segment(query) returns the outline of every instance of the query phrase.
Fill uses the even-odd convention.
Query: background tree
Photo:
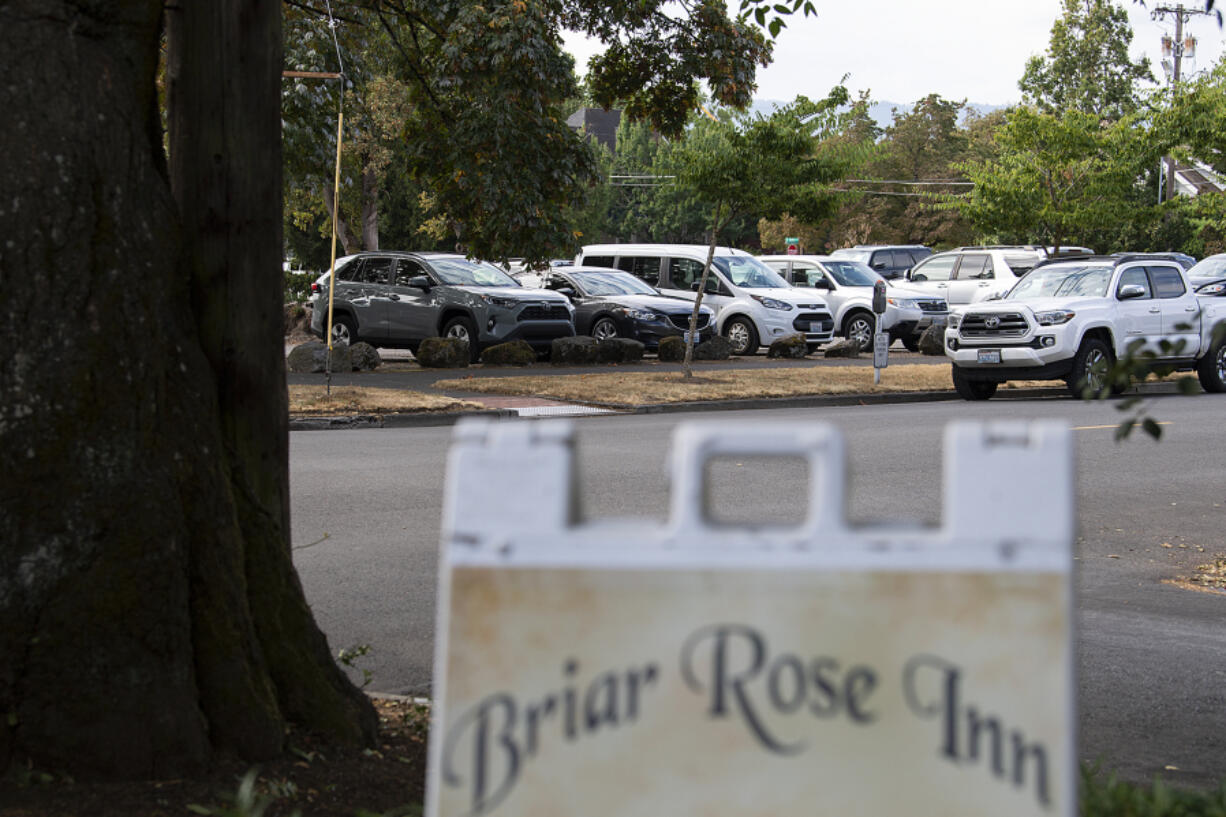
[[[1053,25],[1047,55],[1031,57],[1019,85],[1025,99],[1044,113],[1060,113],[1071,110],[1093,114],[1101,119],[1116,120],[1138,110],[1140,102],[1137,83],[1154,81],[1147,60],[1133,61],[1128,54],[1133,35],[1126,10],[1110,0],[1063,0],[1063,12]]]
[[[973,195],[957,200],[955,205],[980,231],[1006,242],[1037,242],[1060,247],[1072,242],[1087,243],[1108,233],[1135,210],[1138,180],[1157,160],[1158,153],[1148,132],[1140,127],[1136,117],[1128,117],[1113,123],[1104,123],[1094,114],[1071,111],[1056,116],[1018,107],[1007,115],[1004,126],[996,133],[998,157],[985,161],[970,161],[958,166],[975,185]]]
[[[283,69],[280,6],[256,0],[163,4],[161,0],[5,0],[0,3],[0,45],[11,66],[0,99],[14,126],[0,129],[0,179],[7,203],[0,210],[0,316],[6,354],[0,366],[0,468],[13,477],[0,486],[0,772],[15,762],[83,774],[167,778],[199,770],[219,751],[254,760],[281,752],[289,722],[336,740],[370,742],[376,726],[372,707],[337,668],[306,603],[291,561],[288,516],[288,425],[282,326],[280,76]],[[507,253],[521,225],[536,252],[563,240],[566,221],[552,206],[567,200],[588,161],[578,141],[555,117],[563,89],[557,31],[563,21],[640,15],[645,8],[573,3],[550,14],[520,1],[478,8],[456,2],[422,9],[380,1],[375,11],[403,13],[431,48],[404,55],[436,58],[414,91],[435,104],[415,104],[406,134],[437,125],[457,151],[414,161],[422,179],[451,178],[438,203],[482,254]],[[164,140],[157,82],[163,30],[167,35],[168,134]],[[711,57],[729,96],[739,74]],[[515,163],[525,142],[539,148],[542,164]],[[696,25],[722,28],[726,19],[707,7]],[[528,171],[543,175],[501,190],[496,183]],[[657,112],[664,122],[683,115],[664,97]],[[444,137],[413,140],[419,153]],[[489,217],[496,196],[507,214]],[[517,91],[510,76],[529,77]]]
[[[819,136],[837,117],[838,108],[849,100],[846,89],[838,85],[824,100],[814,102],[802,97],[766,116],[727,115],[718,121],[700,121],[676,152],[678,187],[689,190],[707,205],[709,216],[708,253],[692,311],[684,363],[685,377],[692,377],[691,363],[697,318],[707,284],[719,234],[736,216],[751,213],[774,219],[787,212],[803,220],[814,219],[828,211],[832,204],[827,187],[848,168],[832,153],[819,156]]]

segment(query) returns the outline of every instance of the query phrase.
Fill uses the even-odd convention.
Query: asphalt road
[[[1122,416],[1113,403],[1084,403],[1063,398],[722,412],[717,416],[732,423],[832,422],[847,436],[850,462],[849,515],[853,521],[892,519],[938,523],[941,505],[941,433],[951,419],[1060,419],[1074,427],[1078,462],[1077,617],[1076,621],[1080,757],[1142,783],[1159,774],[1173,784],[1209,788],[1226,777],[1226,594],[1185,590],[1168,582],[1225,553],[1226,461],[1219,440],[1226,396],[1169,396],[1150,397],[1148,405],[1165,430],[1160,444],[1141,436],[1116,444],[1112,432]],[[364,643],[372,649],[361,665],[372,672],[371,690],[421,694],[429,692],[442,481],[451,428],[302,431],[291,434],[291,481],[295,559],[309,600],[334,649]],[[577,420],[581,507],[587,517],[666,517],[668,486],[665,464],[671,431],[687,414],[588,417]],[[766,467],[733,469],[715,475],[714,495],[750,518],[795,518],[794,491],[778,489],[801,475],[798,466],[785,461]],[[532,490],[508,484],[531,503]],[[1028,486],[1017,485],[1017,500],[1025,503]]]

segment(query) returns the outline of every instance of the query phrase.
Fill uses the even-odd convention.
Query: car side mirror
[[[918,282],[927,281],[927,276],[921,273],[914,275],[909,275],[907,280]]]
[[[429,278],[424,275],[417,275],[408,279],[407,286],[422,289],[427,291],[432,288],[432,284]]]
[[[911,269],[907,269],[902,276],[905,280],[909,281],[913,280],[912,273]]]
[[[1146,293],[1145,289],[1142,285],[1136,284],[1130,284],[1122,286],[1119,290],[1117,297],[1121,300],[1135,299],[1144,297]]]
[[[577,293],[573,288],[569,287],[562,287],[556,290],[560,294],[565,296],[569,299],[573,300],[577,297]]]

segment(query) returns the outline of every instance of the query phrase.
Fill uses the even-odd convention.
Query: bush
[[[537,354],[526,341],[520,340],[512,341],[491,346],[482,351],[480,359],[483,364],[492,365],[503,365],[524,366],[531,365],[536,362]]]
[[[309,300],[311,295],[311,284],[318,278],[319,274],[314,272],[292,271],[285,271],[284,276],[284,303],[300,303]]]

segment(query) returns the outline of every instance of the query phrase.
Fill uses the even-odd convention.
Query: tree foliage
[[[1025,99],[1044,113],[1060,113],[1071,110],[1092,114],[1101,119],[1116,120],[1139,109],[1140,103],[1137,82],[1154,82],[1147,59],[1132,61],[1128,52],[1133,36],[1126,9],[1111,0],[1063,0],[1063,12],[1053,25],[1047,55],[1031,57],[1019,84]]]

